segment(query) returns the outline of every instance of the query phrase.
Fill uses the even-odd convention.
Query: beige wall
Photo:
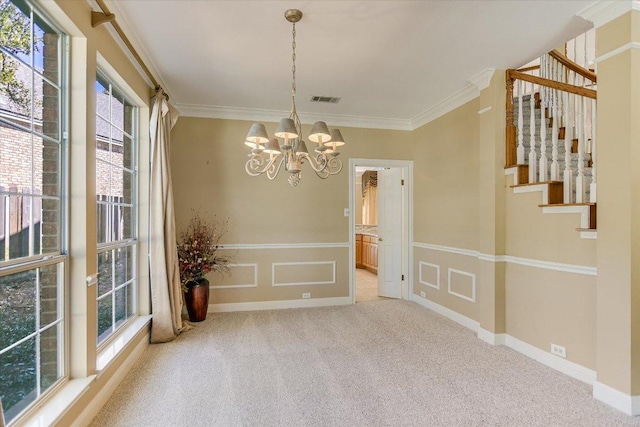
[[[228,234],[222,239],[225,244],[244,245],[237,252],[236,263],[257,264],[258,282],[256,287],[215,289],[219,286],[233,286],[233,278],[210,274],[213,285],[211,299],[212,304],[300,299],[303,292],[310,292],[314,298],[347,297],[349,293],[348,267],[349,218],[344,216],[344,209],[349,207],[349,183],[348,162],[350,157],[361,158],[406,160],[412,158],[412,141],[410,132],[351,128],[341,128],[346,144],[340,157],[345,164],[342,172],[323,181],[304,165],[301,184],[294,188],[287,183],[287,173],[283,171],[272,183],[266,176],[252,177],[245,172],[244,167],[249,149],[243,144],[251,122],[243,121],[181,117],[172,131],[171,162],[176,208],[176,223],[179,230],[185,227],[194,209],[229,220]],[[336,263],[336,284],[272,286],[272,264],[291,262],[306,263],[320,261]],[[294,244],[320,244],[336,244],[329,248],[297,248]],[[284,244],[276,250],[258,247],[263,244]],[[276,123],[266,123],[268,134],[273,135]],[[318,271],[316,282],[326,281],[322,273]],[[302,135],[308,135],[311,127],[304,125]]]
[[[520,340],[549,352],[551,343],[564,346],[568,360],[590,369],[595,369],[596,356],[595,351],[596,338],[595,287],[595,276],[569,273],[507,263],[506,268],[506,333]]]
[[[477,98],[414,131],[414,241],[468,249],[478,249],[478,225],[477,221],[478,195],[476,182],[478,177],[478,158],[477,153],[479,136],[478,119],[479,100]]]
[[[415,247],[414,252],[414,294],[419,295],[425,291],[427,299],[452,310],[474,320],[478,320],[477,302],[470,301],[477,292],[477,280],[478,260],[476,256],[468,256],[423,248]],[[438,289],[430,285],[438,286]],[[451,277],[451,283],[448,282]]]
[[[598,146],[598,234],[597,249],[598,253],[597,306],[598,317],[597,332],[597,359],[598,381],[630,395],[640,395],[640,288],[640,167],[640,124],[637,118],[640,113],[640,86],[637,81],[640,70],[640,51],[634,48],[623,51],[598,63],[598,101],[597,140],[607,142]],[[640,12],[632,11],[597,29],[597,55],[601,56],[628,44],[640,42]]]

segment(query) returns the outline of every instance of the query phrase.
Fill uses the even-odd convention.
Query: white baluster
[[[540,114],[541,118],[540,123],[540,151],[539,172],[539,176],[538,178],[540,182],[548,181],[548,170],[546,150],[546,132],[547,128],[546,124],[545,101],[546,100],[545,93],[545,88],[541,85],[539,90],[540,96]]]
[[[553,182],[559,180],[558,146],[558,119],[559,121],[558,112],[558,91],[553,89],[552,94],[552,103],[551,107],[553,124],[552,129],[552,159],[550,171],[550,178]]]
[[[596,203],[597,199],[597,193],[596,172],[597,168],[596,166],[597,162],[597,158],[596,154],[597,150],[596,137],[596,106],[597,104],[595,99],[591,99],[592,107],[592,114],[591,118],[592,122],[592,135],[591,144],[592,150],[591,154],[592,166],[592,179],[590,185],[590,203]]]
[[[535,144],[535,106],[534,91],[535,86],[532,84],[531,92],[530,97],[530,141],[529,160],[529,183],[533,183],[537,182],[537,162]]]
[[[573,182],[571,168],[571,150],[573,135],[571,117],[571,106],[573,106],[572,95],[567,92],[564,92],[564,115],[565,137],[564,144],[565,142],[565,165],[563,173],[563,186],[564,198],[563,196],[564,203],[572,203],[572,198]]]
[[[586,31],[583,35],[584,41],[584,61],[583,65],[585,69],[588,69],[587,47],[587,34]],[[583,86],[585,86],[588,84],[587,83],[586,79],[583,79]]]
[[[582,97],[578,97],[578,114],[576,122],[576,126],[578,130],[578,173],[576,179],[576,203],[584,203],[586,198],[586,192],[584,170],[584,163],[585,159],[584,156],[585,152],[586,116],[586,98]]]
[[[525,164],[525,151],[523,129],[523,94],[525,87],[524,81],[520,80],[518,82],[518,135],[517,158],[517,164]]]

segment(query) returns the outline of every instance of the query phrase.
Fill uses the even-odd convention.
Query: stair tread
[[[563,184],[563,181],[543,181],[541,182],[529,183],[525,183],[516,185],[512,185],[509,187],[513,188],[531,186],[544,184],[551,185],[558,185]]]
[[[537,206],[542,207],[563,207],[570,206],[568,207],[575,206],[594,206],[597,204],[595,203],[562,203],[560,204],[541,204]]]

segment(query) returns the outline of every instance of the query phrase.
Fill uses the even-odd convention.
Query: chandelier
[[[338,147],[345,144],[343,137],[338,129],[329,130],[325,122],[321,121],[315,122],[308,139],[317,144],[313,153],[309,153],[301,133],[301,123],[297,113],[295,101],[296,93],[296,32],[295,25],[302,19],[303,13],[296,9],[290,9],[285,12],[285,19],[292,24],[292,92],[291,112],[288,118],[281,119],[275,133],[275,138],[269,138],[264,125],[260,123],[253,123],[244,143],[252,149],[245,167],[246,172],[252,176],[266,174],[269,179],[273,181],[284,165],[284,170],[290,174],[288,181],[293,187],[297,186],[301,179],[301,165],[307,163],[320,178],[325,179],[332,175],[338,174],[342,169],[342,163],[339,157]],[[282,144],[277,139],[283,139]]]

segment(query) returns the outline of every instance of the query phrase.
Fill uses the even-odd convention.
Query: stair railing
[[[506,70],[506,167],[528,167],[528,183],[563,181],[564,203],[583,203],[596,201],[596,146],[595,131],[597,74],[587,68],[588,62],[586,41],[583,50],[573,47],[574,59],[576,52],[584,52],[584,67],[557,50],[553,50],[540,58],[538,63],[524,68]],[[565,152],[560,156],[560,148]],[[529,126],[525,129],[527,119]]]

